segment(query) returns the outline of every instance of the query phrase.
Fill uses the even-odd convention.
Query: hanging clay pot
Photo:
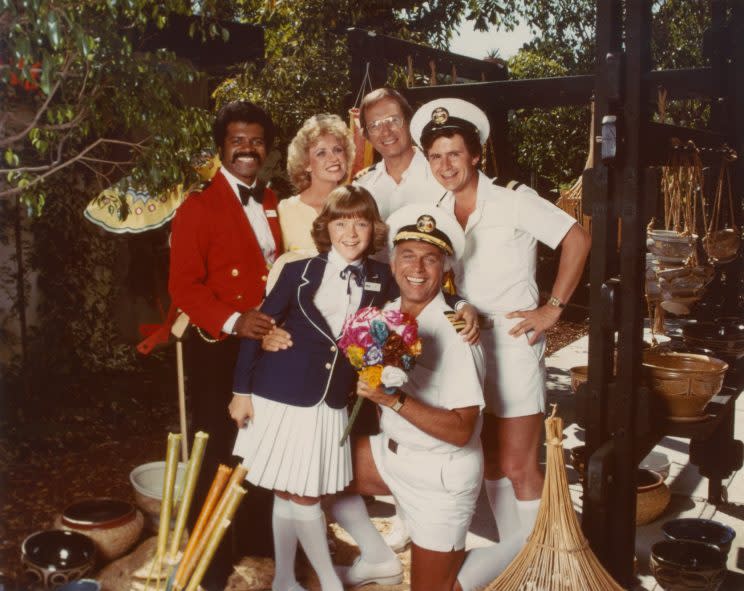
[[[724,229],[711,232],[703,238],[703,246],[711,262],[715,264],[724,264],[730,262],[736,258],[739,248],[741,240],[740,231],[736,228],[726,228]]]
[[[680,232],[673,230],[649,229],[647,232],[647,249],[652,253],[660,257],[661,262],[672,262],[668,259],[675,259],[681,261],[685,260],[693,254],[698,237],[696,234],[692,234]]]

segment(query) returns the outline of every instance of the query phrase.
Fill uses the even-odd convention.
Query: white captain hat
[[[387,220],[391,249],[398,243],[410,240],[429,243],[439,248],[446,254],[456,259],[460,258],[463,252],[465,244],[465,234],[456,219],[442,209],[433,204],[416,203],[404,206],[394,212]]]
[[[422,146],[427,137],[439,130],[450,130],[468,133],[475,133],[479,138],[481,145],[486,144],[490,131],[490,126],[487,115],[480,108],[465,100],[456,98],[441,98],[426,103],[419,108],[414,114],[410,124],[410,128],[413,139]]]

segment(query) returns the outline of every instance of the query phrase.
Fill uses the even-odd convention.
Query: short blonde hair
[[[351,132],[348,127],[340,117],[334,114],[325,113],[312,116],[306,120],[289,145],[287,155],[287,172],[292,183],[299,193],[311,185],[310,175],[306,169],[309,163],[309,152],[311,147],[321,136],[329,134],[337,138],[344,148],[347,159],[347,168],[350,168],[355,154],[355,148]]]
[[[381,218],[375,200],[366,189],[353,185],[342,185],[333,190],[328,196],[325,206],[313,223],[311,234],[319,252],[326,252],[330,250],[331,246],[330,234],[328,228],[330,222],[342,218],[362,218],[373,224],[372,239],[365,253],[366,256],[387,248],[388,227]]]

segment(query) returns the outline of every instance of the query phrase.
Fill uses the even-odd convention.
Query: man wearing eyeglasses
[[[409,127],[413,112],[412,108],[401,94],[393,89],[385,87],[374,90],[363,98],[360,108],[360,122],[366,137],[383,160],[359,173],[354,182],[368,190],[376,201],[383,220],[404,205],[416,202],[431,203],[447,192],[434,177],[422,152],[414,147]]]

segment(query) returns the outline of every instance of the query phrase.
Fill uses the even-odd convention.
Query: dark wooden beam
[[[434,60],[438,73],[450,75],[454,65],[458,78],[473,80],[504,80],[507,76],[507,67],[503,60],[486,61],[456,54],[388,36],[382,35],[360,29],[350,28],[347,32],[347,37],[350,44],[354,44],[359,50],[359,58],[364,62],[387,62],[406,66],[410,55],[413,67],[419,71],[430,72],[430,61]]]

